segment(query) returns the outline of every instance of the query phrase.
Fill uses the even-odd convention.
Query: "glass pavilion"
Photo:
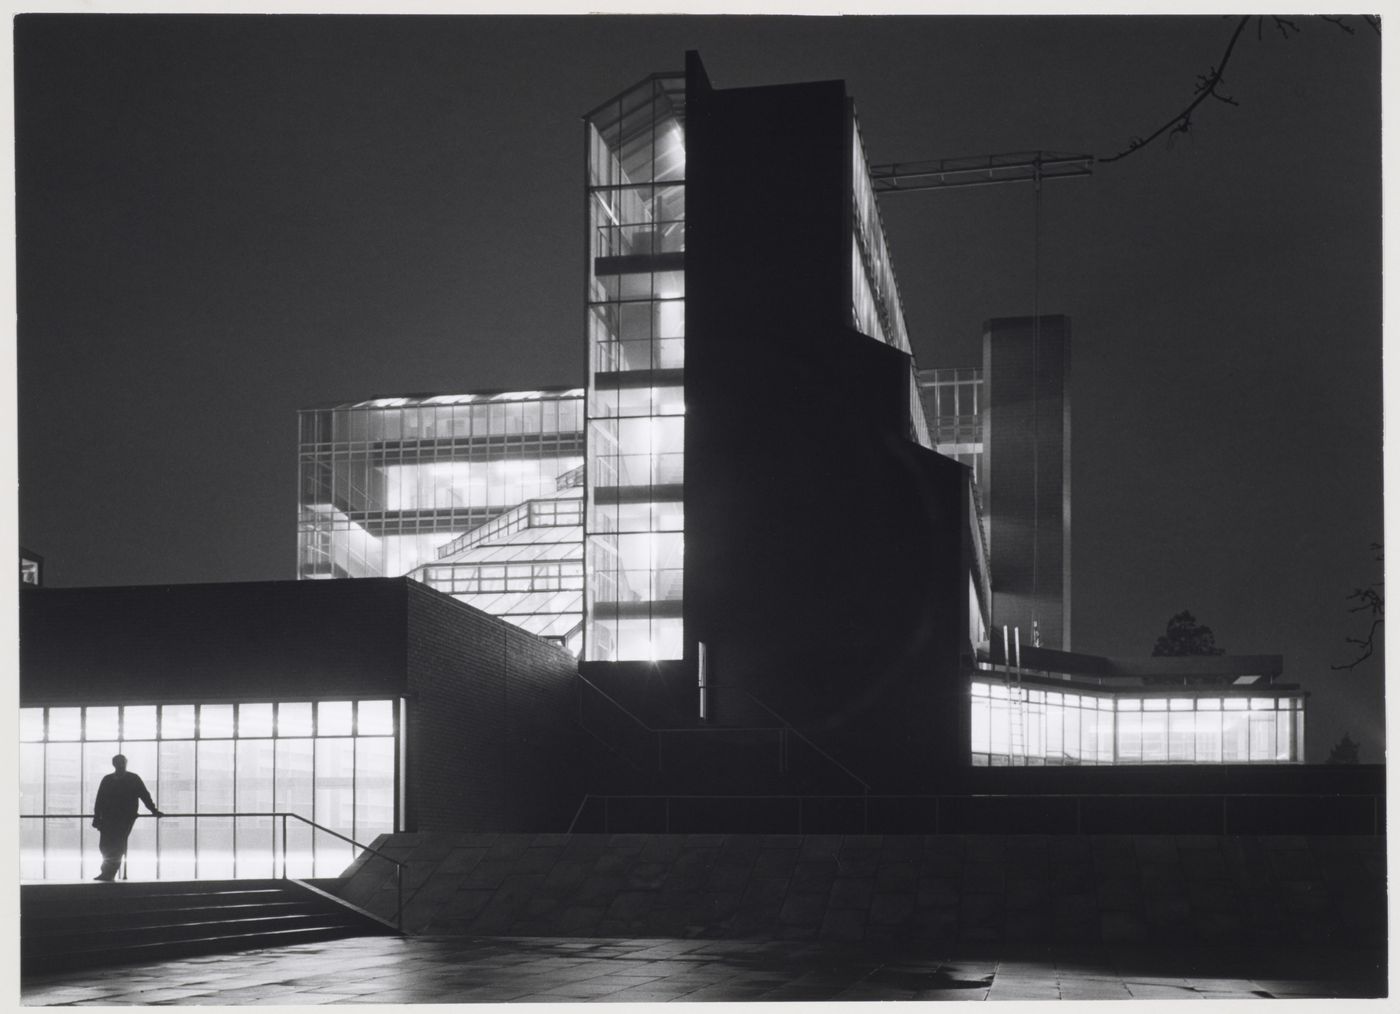
[[[1283,764],[1304,762],[1306,693],[1295,685],[1275,682],[1283,661],[1277,656],[1209,656],[1132,659],[1112,659],[1067,652],[1025,650],[1027,665],[1006,665],[1007,652],[984,642],[969,684],[971,765],[976,766],[1036,766],[1182,764]],[[1019,661],[1021,648],[1010,656]]]

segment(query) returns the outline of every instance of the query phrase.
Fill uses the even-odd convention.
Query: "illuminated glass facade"
[[[1304,697],[1296,693],[1199,691],[1188,694],[1164,695],[1089,692],[974,678],[971,684],[971,755],[973,766],[1177,764],[1264,764],[1301,763],[1304,758]]]
[[[497,521],[509,514],[525,526],[544,517],[546,508],[525,506],[562,497],[580,497],[584,442],[582,389],[382,399],[300,412],[299,579],[411,576],[443,590],[475,581],[473,593],[456,596],[544,636],[561,640],[577,636],[582,624],[581,523],[543,525],[530,549],[510,550],[510,532]],[[564,580],[576,594],[570,599],[487,599],[476,591],[554,592],[563,589]],[[519,566],[509,575],[490,568],[507,560],[534,564],[529,587],[522,586]],[[511,581],[511,588],[495,588],[496,580]],[[467,542],[477,551],[462,559]]]
[[[399,795],[401,705],[394,699],[21,708],[20,719],[21,878],[35,880],[86,879],[96,874],[101,858],[89,815],[101,778],[112,771],[111,756],[124,753],[131,769],[142,777],[161,810],[177,816],[138,820],[130,841],[128,872],[133,879],[169,879],[273,877],[275,856],[280,852],[281,823],[268,816],[217,816],[237,812],[293,812],[363,844],[395,829]],[[336,876],[356,855],[351,845],[297,821],[287,821],[287,872],[293,876]]]
[[[685,392],[685,89],[682,75],[656,75],[587,116],[588,296],[587,482],[585,580],[587,660],[654,660],[682,658],[683,650]]]
[[[581,645],[583,605],[583,500],[581,487],[567,487],[552,498],[530,499],[440,548],[438,562],[422,566],[408,575],[435,589],[540,636],[562,643],[576,655]]]
[[[852,199],[851,279],[852,323],[856,329],[909,355],[913,355],[906,328],[900,295],[869,170],[858,122],[853,115],[851,119]],[[909,407],[914,439],[926,448],[933,446],[920,401],[916,370],[911,370],[909,382]]]

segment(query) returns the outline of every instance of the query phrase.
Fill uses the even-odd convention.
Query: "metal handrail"
[[[621,712],[644,731],[657,736],[661,731],[649,725],[595,683],[578,673],[577,677],[581,683],[585,684]]]
[[[863,793],[869,795],[871,788],[869,783],[852,771],[828,752],[813,741],[770,706],[743,687],[735,685],[712,684],[706,688],[713,691],[736,690],[742,693],[781,724],[784,728],[792,733],[861,786]]]
[[[341,840],[362,851],[393,864],[395,871],[397,899],[396,903],[395,926],[401,933],[403,928],[403,875],[406,864],[373,847],[355,841],[348,836],[317,823],[295,812],[281,811],[188,812],[160,811],[160,814],[140,814],[140,816],[187,819],[194,818],[272,818],[281,820],[280,879],[289,879],[287,871],[287,819],[298,820],[315,830],[323,832]],[[20,814],[20,819],[57,820],[91,820],[95,814],[89,813],[68,814]],[[274,871],[277,867],[277,855],[274,853]]]

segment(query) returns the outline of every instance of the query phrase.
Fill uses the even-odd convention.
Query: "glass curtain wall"
[[[201,879],[271,877],[280,851],[281,822],[267,816],[226,816],[233,813],[293,812],[362,844],[396,828],[398,719],[395,700],[314,701],[22,708],[20,718],[20,877],[31,880],[82,880],[96,875],[101,859],[90,816],[99,783],[111,770],[111,756],[125,754],[130,770],[140,775],[162,811],[180,816],[138,819],[129,842],[128,875],[137,879]],[[328,834],[315,834],[302,821],[287,821],[287,872],[293,876],[335,876],[355,858],[354,848]]]
[[[437,559],[438,548],[526,500],[555,493],[563,476],[583,464],[583,390],[433,396],[428,398],[387,398],[300,413],[298,573],[299,579],[400,576]]]
[[[971,746],[973,766],[1032,765],[1193,764],[1301,763],[1304,758],[1304,700],[1300,695],[1262,696],[1213,695],[1162,697],[1132,697],[1058,691],[974,680],[971,686]]]
[[[858,121],[851,111],[852,210],[851,265],[851,321],[856,330],[898,349],[914,358],[905,323],[900,295],[869,170]],[[909,379],[909,413],[916,440],[925,447],[933,446],[919,395],[916,370],[911,368]]]
[[[657,660],[682,658],[684,425],[685,213],[684,77],[659,74],[597,109],[587,117],[588,301],[589,384],[587,402],[587,490],[585,574],[585,653],[588,660]]]

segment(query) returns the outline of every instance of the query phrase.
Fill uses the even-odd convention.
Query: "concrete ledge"
[[[1035,835],[552,835],[423,832],[382,837],[375,846],[407,863],[404,924],[410,934],[675,937],[856,941],[914,940],[992,943],[1258,945],[1325,943],[1384,946],[1386,939],[1386,871],[1384,838],[1367,836]],[[336,892],[352,904],[391,919],[396,898],[390,864],[374,859],[354,865]]]

